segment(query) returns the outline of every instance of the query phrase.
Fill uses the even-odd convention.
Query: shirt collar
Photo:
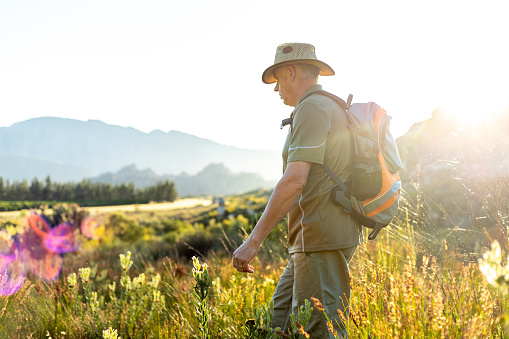
[[[322,86],[318,84],[317,84],[309,87],[306,91],[301,97],[298,102],[299,105],[303,99],[304,98],[309,94],[313,92],[319,91],[322,90]]]

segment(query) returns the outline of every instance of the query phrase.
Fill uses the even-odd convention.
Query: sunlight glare
[[[483,90],[478,88],[474,94],[474,90],[465,90],[461,93],[458,92],[454,95],[450,96],[443,107],[445,112],[452,117],[456,118],[458,122],[469,125],[478,123],[489,120],[498,115],[509,110],[509,93],[501,93],[501,91],[494,91],[493,88],[504,88],[494,86],[490,87],[490,91],[486,89]]]

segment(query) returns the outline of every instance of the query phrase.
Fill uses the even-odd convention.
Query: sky
[[[412,124],[430,118],[433,110],[442,107],[467,119],[509,109],[509,5],[507,1],[376,1],[196,0],[192,1],[154,0],[139,1],[127,0],[1,0],[0,5],[0,128],[32,118],[50,116],[83,120],[101,120],[108,124],[132,127],[147,133],[156,129],[165,132],[176,130],[240,148],[281,150],[287,132],[279,128],[280,121],[289,116],[293,108],[285,106],[271,85],[262,84],[261,73],[273,63],[277,45],[288,42],[305,42],[315,45],[318,58],[333,67],[337,75],[318,79],[325,89],[345,99],[351,92],[355,102],[376,101],[392,116],[392,133],[397,137],[404,134]]]

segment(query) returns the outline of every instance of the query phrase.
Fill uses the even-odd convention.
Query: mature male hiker
[[[288,43],[277,47],[274,64],[263,71],[262,80],[266,84],[276,83],[274,90],[278,92],[285,104],[295,108],[289,119],[283,120],[290,126],[283,150],[283,162],[284,174],[276,186],[265,210],[249,237],[233,254],[233,266],[240,272],[253,273],[253,267],[249,264],[259,250],[261,243],[282,218],[288,213],[289,260],[276,288],[273,298],[274,303],[273,328],[279,327],[284,330],[290,328],[290,315],[297,312],[298,307],[313,297],[319,299],[338,334],[346,338],[347,334],[337,310],[348,312],[350,292],[348,263],[362,239],[360,227],[351,215],[331,202],[330,193],[335,183],[324,171],[322,164],[326,164],[343,182],[349,181],[353,165],[351,137],[347,129],[346,113],[337,103],[327,96],[311,93],[322,89],[317,83],[318,75],[335,75],[334,70],[324,62],[317,60],[314,47],[310,44]],[[311,320],[305,330],[314,338],[334,338],[328,329],[323,311],[314,308]]]

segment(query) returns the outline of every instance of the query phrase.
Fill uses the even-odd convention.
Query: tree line
[[[85,179],[78,183],[70,182],[64,183],[56,182],[52,182],[49,175],[43,182],[35,178],[30,182],[27,180],[10,182],[0,177],[0,200],[7,201],[48,201],[75,202],[83,206],[100,205],[109,205],[123,203],[147,203],[151,201],[159,202],[164,201],[172,202],[179,196],[173,182],[166,180],[145,188],[135,188],[133,183],[126,184],[114,185],[106,183],[95,182]]]

